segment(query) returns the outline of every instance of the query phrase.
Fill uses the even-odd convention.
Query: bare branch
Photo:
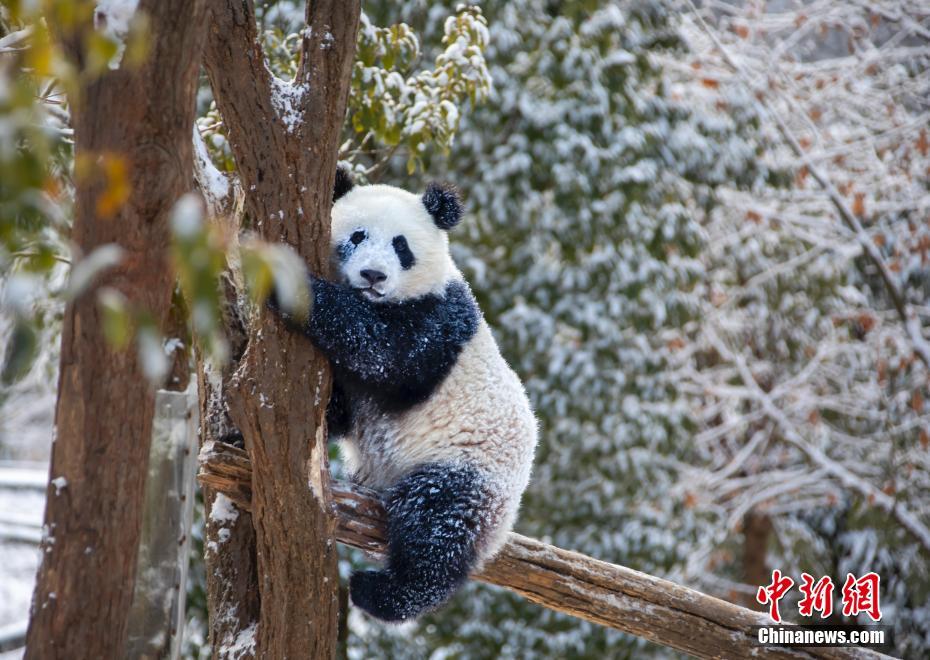
[[[710,342],[723,358],[735,364],[744,383],[752,393],[753,397],[771,419],[781,427],[783,437],[803,452],[812,463],[837,479],[846,487],[865,497],[869,505],[877,507],[890,515],[919,542],[926,551],[930,553],[930,531],[904,503],[896,500],[829,457],[812,442],[803,438],[788,418],[759,386],[742,356],[730,350],[710,327],[707,331]]]
[[[843,224],[853,232],[865,255],[877,269],[890,299],[903,324],[917,357],[930,369],[930,343],[923,334],[922,325],[913,308],[908,302],[897,280],[875,244],[847,203],[827,176],[807,153],[782,116],[768,100],[766,96],[778,94],[771,86],[763,86],[756,84],[745,70],[732,56],[727,48],[704,19],[691,0],[686,1],[699,25],[719,51],[724,61],[756,98],[761,106],[772,119],[779,133],[800,162],[826,193]]]

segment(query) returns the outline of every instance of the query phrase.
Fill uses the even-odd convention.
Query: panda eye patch
[[[403,269],[407,270],[413,266],[415,262],[415,257],[410,249],[406,239],[402,234],[394,237],[392,244]]]
[[[358,245],[366,239],[367,235],[365,231],[361,230],[356,230],[350,237],[351,244]]]

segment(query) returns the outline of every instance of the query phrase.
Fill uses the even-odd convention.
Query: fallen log
[[[537,604],[601,625],[607,626],[701,658],[727,658],[740,659],[752,656],[772,658],[822,658],[826,659],[883,658],[888,656],[863,648],[796,648],[762,647],[756,644],[755,626],[773,625],[767,616],[663,579],[557,547],[511,532],[506,547],[471,578],[510,590]],[[385,512],[376,492],[349,483],[334,481],[331,490],[337,523],[336,538],[341,543],[381,557],[385,551]],[[251,468],[246,451],[223,443],[210,442],[201,451],[198,479],[202,484],[226,495],[239,507],[249,511],[251,500]]]

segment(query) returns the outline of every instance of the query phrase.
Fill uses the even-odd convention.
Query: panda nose
[[[362,269],[359,274],[373,286],[386,280],[388,275],[380,271],[368,269]]]

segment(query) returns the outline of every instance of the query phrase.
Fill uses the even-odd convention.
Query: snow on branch
[[[754,399],[761,407],[769,418],[779,426],[785,439],[800,450],[816,466],[835,478],[847,488],[865,497],[870,504],[886,512],[916,539],[924,549],[930,552],[930,529],[902,502],[887,494],[830,457],[813,442],[802,437],[788,417],[775,404],[771,396],[765,392],[758,384],[742,355],[734,353],[712,329],[708,329],[707,334],[712,345],[723,358],[736,365],[740,377]]]
[[[505,547],[472,578],[508,589],[537,604],[596,624],[610,627],[701,658],[741,658],[758,655],[775,658],[877,658],[888,657],[870,650],[849,648],[811,648],[799,650],[756,647],[753,627],[772,623],[767,616],[663,579],[546,544],[512,532]],[[380,557],[384,555],[386,539],[385,512],[375,492],[344,482],[333,482],[331,491],[336,518],[336,537],[339,542]],[[206,443],[201,451],[198,479],[202,484],[225,494],[239,507],[249,511],[251,504],[251,466],[246,451],[222,443]]]
[[[229,214],[234,203],[230,197],[241,197],[241,191],[237,190],[237,184],[219,170],[212,161],[205,143],[196,123],[193,129],[194,176],[196,182],[204,198],[210,216],[215,217]]]
[[[876,268],[888,295],[910,341],[915,354],[926,366],[930,368],[930,343],[923,333],[922,324],[913,307],[908,303],[905,293],[877,245],[853,210],[827,175],[807,152],[785,119],[772,102],[770,97],[781,98],[776,86],[768,84],[768,80],[753,77],[737,60],[704,18],[691,0],[685,1],[701,29],[715,46],[723,61],[733,72],[738,80],[753,94],[760,106],[771,119],[780,136],[798,159],[800,164],[825,192],[841,221],[852,234],[860,245],[865,256]],[[895,15],[891,20],[900,20]]]

